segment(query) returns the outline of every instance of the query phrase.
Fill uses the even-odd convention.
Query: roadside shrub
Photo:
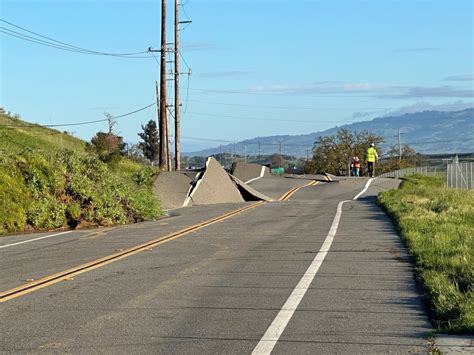
[[[13,178],[4,171],[0,170],[0,234],[3,234],[7,232],[21,231],[26,222],[25,203],[26,202],[23,197],[25,194],[25,189]]]
[[[68,225],[73,228],[74,228],[79,224],[81,219],[82,211],[80,204],[77,202],[73,202],[66,206],[65,213]]]
[[[142,186],[146,186],[150,185],[156,173],[155,169],[151,167],[146,167],[137,171],[132,174],[133,179],[137,185]]]
[[[0,226],[0,233],[22,231],[26,228],[41,229],[57,229],[67,225],[74,227],[83,222],[102,225],[122,224],[155,218],[161,214],[159,203],[151,191],[150,186],[155,170],[144,168],[135,163],[117,163],[115,171],[109,165],[101,161],[96,155],[64,150],[50,151],[46,153],[36,153],[29,148],[9,158],[0,158],[0,215],[2,222]],[[125,171],[121,170],[122,166],[126,167]],[[131,175],[136,174],[136,179]]]
[[[27,223],[36,229],[54,229],[62,227],[66,223],[65,210],[65,206],[61,204],[52,196],[45,196],[36,199],[28,206],[27,213]]]

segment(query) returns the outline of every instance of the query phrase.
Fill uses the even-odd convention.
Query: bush
[[[142,186],[149,186],[151,183],[156,173],[155,169],[151,167],[146,167],[137,171],[132,175],[133,179],[137,185]]]
[[[62,227],[66,221],[65,212],[66,206],[62,204],[53,197],[51,196],[44,196],[36,200],[27,207],[27,223],[36,229],[54,229]]]
[[[115,170],[110,169],[108,164],[102,162],[94,155],[61,150],[38,154],[28,149],[8,159],[0,158],[0,218],[3,222],[0,226],[0,234],[20,231],[30,228],[39,230],[60,228],[68,225],[74,227],[83,222],[87,222],[102,225],[122,224],[155,218],[161,214],[160,205],[150,190],[150,184],[154,174],[154,169],[142,168],[136,163],[127,164],[117,163]],[[126,172],[121,171],[121,166],[127,166]]]
[[[24,197],[26,192],[22,185],[4,171],[0,171],[0,219],[3,223],[0,223],[0,234],[8,232],[14,232],[22,230],[26,222],[25,203]]]

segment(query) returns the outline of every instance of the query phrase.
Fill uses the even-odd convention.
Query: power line
[[[226,94],[233,94],[252,95],[275,96],[281,96],[289,94],[284,92],[278,93],[270,93],[254,91],[225,90],[209,89],[196,88],[192,88],[191,90],[211,93]],[[305,95],[301,95],[297,93],[293,93],[298,97],[303,97],[310,98],[319,97],[342,98],[355,98],[366,97],[373,98],[375,95],[366,95],[344,94],[323,94]]]
[[[30,128],[51,128],[56,127],[75,126],[92,124],[102,122],[108,121],[110,119],[106,118],[106,119],[95,120],[91,121],[80,122],[70,123],[56,124],[44,125],[29,123],[25,123],[24,125],[20,125],[0,124],[0,127],[7,127]],[[154,101],[154,103],[133,111],[117,116],[113,116],[114,119],[125,117],[139,112],[144,110],[157,104]]]
[[[160,66],[160,63],[157,57],[155,56],[154,51],[149,51],[152,55],[156,62],[157,62],[158,66]]]
[[[114,53],[97,51],[84,48],[63,42],[27,29],[7,21],[1,18],[0,21],[23,31],[32,34],[37,37],[33,37],[4,27],[0,27],[2,33],[27,41],[50,47],[62,50],[67,51],[85,54],[95,55],[110,56],[128,58],[151,58],[148,56],[136,56],[138,55],[147,53],[147,51],[143,51],[130,53]]]
[[[181,52],[182,51],[178,51],[178,52],[180,56],[183,61],[183,62],[187,68],[190,73],[191,71],[191,69],[184,57]]]
[[[186,113],[190,115],[205,116],[209,116],[221,118],[229,118],[241,120],[255,120],[259,121],[282,122],[294,122],[315,123],[319,122],[322,123],[346,122],[346,120],[310,120],[288,119],[275,119],[271,118],[247,117],[241,116],[225,115],[205,113],[191,112]]]
[[[408,142],[404,144],[406,145],[419,145],[430,144],[445,143],[460,142],[460,139],[455,139],[451,140],[442,140],[434,141],[416,142]],[[474,141],[474,137],[463,137],[462,140],[465,141]]]
[[[208,101],[196,100],[188,100],[191,102],[220,105],[229,106],[246,107],[263,108],[293,110],[352,110],[359,110],[363,111],[368,110],[392,110],[393,108],[382,107],[376,108],[345,108],[323,107],[308,107],[286,106],[270,106],[262,105],[240,104],[228,103]]]
[[[206,138],[200,137],[182,136],[183,139],[195,141],[213,142],[218,143],[234,143],[233,141],[223,140]]]

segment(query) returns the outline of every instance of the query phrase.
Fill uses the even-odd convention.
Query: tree
[[[280,154],[273,154],[271,157],[271,166],[274,167],[283,167],[283,156]]]
[[[379,165],[379,172],[388,172],[406,168],[418,166],[426,164],[426,159],[420,154],[416,152],[413,148],[408,145],[403,145],[401,155],[400,157],[400,152],[398,146],[392,146],[387,153],[387,158],[382,161]]]
[[[106,163],[111,167],[115,167],[122,158],[122,157],[126,152],[126,143],[123,142],[123,137],[117,135],[112,133],[106,133],[99,131],[91,140],[91,144],[87,145],[87,149],[96,152],[100,160]]]
[[[153,164],[157,159],[159,155],[160,145],[159,134],[155,120],[149,120],[145,127],[142,125],[143,132],[139,133],[138,134],[143,141],[139,142],[139,146],[143,153],[146,158]]]
[[[126,144],[123,141],[123,137],[116,135],[112,133],[105,133],[100,131],[91,139],[91,143],[94,147],[96,151],[99,155],[113,153],[117,152],[123,155],[125,152],[125,148]]]
[[[313,148],[313,158],[305,164],[305,173],[325,172],[337,175],[348,175],[349,171],[349,161],[352,156],[357,155],[362,161],[369,144],[373,143],[377,146],[384,141],[382,137],[369,132],[356,132],[352,133],[346,129],[340,129],[335,135],[322,137],[318,137]],[[381,155],[381,150],[377,148],[379,155]]]

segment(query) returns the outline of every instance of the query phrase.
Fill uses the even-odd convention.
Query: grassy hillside
[[[13,118],[0,113],[0,151],[7,154],[16,153],[26,148],[32,149],[37,151],[40,150],[50,151],[56,149],[67,149],[84,153],[85,151],[85,142],[70,135],[69,134],[27,123],[19,119]]]
[[[444,188],[443,177],[431,177],[415,176],[406,178],[399,190],[393,190],[382,193],[379,197],[379,202],[393,217],[410,251],[416,260],[417,272],[429,296],[432,313],[432,320],[441,330],[456,333],[474,333],[474,211],[472,207],[474,202],[474,191],[448,190]]]
[[[87,152],[85,142],[61,132],[37,126],[32,126],[18,119],[0,114],[0,234],[23,231],[56,229],[80,226],[121,224],[155,218],[161,214],[159,203],[153,195],[150,186],[155,171],[125,159],[123,159],[112,167],[100,161],[95,154]]]

